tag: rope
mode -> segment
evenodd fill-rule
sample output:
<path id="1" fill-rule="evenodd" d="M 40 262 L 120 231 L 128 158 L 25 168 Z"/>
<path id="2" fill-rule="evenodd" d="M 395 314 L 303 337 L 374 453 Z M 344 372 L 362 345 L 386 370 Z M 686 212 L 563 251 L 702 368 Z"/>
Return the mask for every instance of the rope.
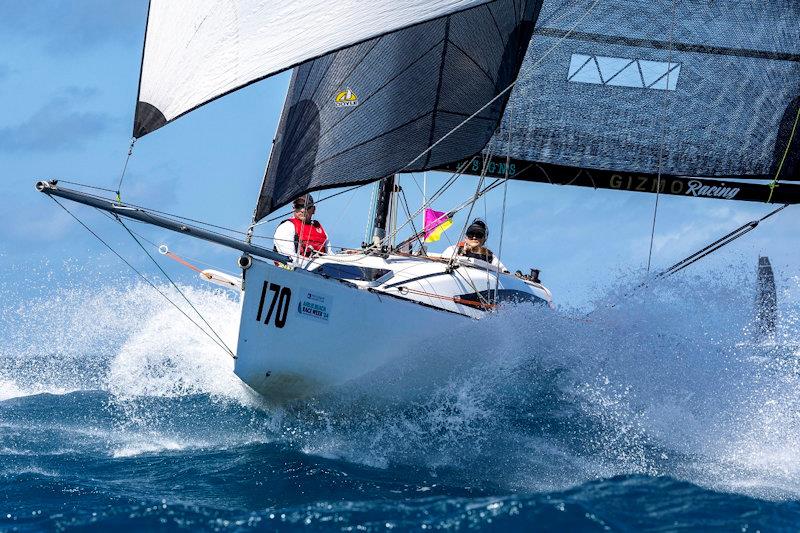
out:
<path id="1" fill-rule="evenodd" d="M 418 216 L 427 207 L 437 200 L 455 183 L 457 179 L 463 172 L 478 156 L 475 156 L 468 161 L 463 163 L 439 188 L 430 198 L 426 203 L 422 204 L 418 210 L 414 212 L 413 217 Z M 408 220 L 396 228 L 396 233 L 402 230 L 405 226 L 409 224 L 411 220 Z"/>
<path id="2" fill-rule="evenodd" d="M 426 296 L 433 298 L 436 298 L 474 307 L 481 309 L 490 309 L 495 307 L 495 305 L 490 303 L 476 302 L 458 297 L 454 297 L 446 296 L 415 289 L 412 289 L 402 286 L 398 287 L 398 291 L 404 294 L 408 293 Z M 482 298 L 479 292 L 475 291 L 479 298 Z"/>
<path id="3" fill-rule="evenodd" d="M 480 191 L 479 196 L 483 196 L 500 185 L 504 184 L 507 181 L 499 177 L 489 185 Z M 448 213 L 453 215 L 474 202 L 474 198 L 470 196 L 470 199 L 460 204 L 456 207 L 450 210 Z M 418 239 L 420 234 L 424 235 L 424 230 L 421 233 L 410 237 L 400 243 L 402 245 Z M 448 234 L 443 234 L 447 241 L 451 244 Z M 415 212 L 418 216 L 419 211 Z"/>
<path id="4" fill-rule="evenodd" d="M 769 185 L 770 192 L 766 203 L 771 203 L 774 190 L 778 185 L 778 181 L 784 164 L 789 152 L 792 142 L 794 138 L 800 117 L 800 108 L 799 106 L 794 123 L 788 140 L 787 145 L 780 162 L 775 176 Z"/>
<path id="5" fill-rule="evenodd" d="M 202 270 L 194 265 L 183 259 L 169 250 L 161 253 L 167 257 L 174 260 L 180 264 L 206 277 Z"/>
<path id="6" fill-rule="evenodd" d="M 125 176 L 129 161 L 131 159 L 135 143 L 137 139 L 134 137 L 131 141 L 128 152 L 120 177 L 117 187 L 116 191 L 116 197 L 118 202 L 121 202 L 121 187 Z"/>
<path id="7" fill-rule="evenodd" d="M 120 254 L 87 225 L 62 204 L 54 196 L 48 196 L 100 242 L 132 270 L 150 286 L 155 290 L 203 333 L 211 339 L 217 345 L 235 358 L 237 357 L 223 344 L 221 344 L 215 339 L 209 335 L 207 331 L 198 324 L 162 291 Z"/>
<path id="8" fill-rule="evenodd" d="M 424 229 L 422 232 L 418 232 L 415 225 L 413 221 L 414 217 L 412 217 L 410 209 L 405 193 L 401 188 L 400 192 L 403 202 L 404 209 L 407 215 L 412 227 L 412 231 L 415 238 L 413 239 L 418 241 L 420 245 L 420 249 L 424 251 L 424 242 L 422 237 L 424 234 Z M 397 233 L 397 230 L 394 231 Z M 406 242 L 405 240 L 403 244 Z"/>
<path id="9" fill-rule="evenodd" d="M 661 121 L 662 125 L 659 149 L 656 194 L 653 215 L 646 273 L 650 272 L 655 232 L 661 187 L 661 180 L 663 168 L 663 153 L 666 140 L 666 134 L 668 115 L 669 101 L 667 97 L 669 93 L 669 81 L 672 68 L 671 62 L 673 49 L 676 12 L 676 0 L 673 0 L 670 33 L 666 79 L 666 86 L 662 100 L 662 112 Z"/>

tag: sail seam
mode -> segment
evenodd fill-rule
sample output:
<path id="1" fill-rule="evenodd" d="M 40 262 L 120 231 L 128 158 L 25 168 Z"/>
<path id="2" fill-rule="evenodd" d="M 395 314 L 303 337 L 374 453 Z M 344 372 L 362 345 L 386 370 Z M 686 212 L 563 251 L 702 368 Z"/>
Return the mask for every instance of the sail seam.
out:
<path id="1" fill-rule="evenodd" d="M 461 53 L 484 74 L 487 79 L 494 84 L 496 82 L 488 72 L 480 65 L 475 61 L 473 57 L 456 44 L 450 41 L 450 45 Z"/>
<path id="2" fill-rule="evenodd" d="M 503 39 L 503 35 L 502 31 L 501 31 L 492 11 L 489 6 L 490 5 L 485 6 L 498 33 L 498 36 L 502 39 Z"/>
<path id="3" fill-rule="evenodd" d="M 585 32 L 575 32 L 554 28 L 537 28 L 533 34 L 545 37 L 554 37 L 567 38 L 574 40 L 631 46 L 640 48 L 669 49 L 670 43 L 652 39 L 642 39 Z M 714 46 L 684 43 L 673 43 L 674 50 L 684 52 L 731 56 L 761 59 L 777 60 L 795 62 L 800 62 L 800 54 L 785 52 L 772 52 L 761 50 Z"/>
<path id="4" fill-rule="evenodd" d="M 375 140 L 385 136 L 409 125 L 426 117 L 432 114 L 430 111 L 407 121 L 390 130 L 386 130 L 379 135 L 375 137 L 361 142 L 337 153 L 329 156 L 328 157 L 317 162 L 316 165 L 320 166 L 329 161 L 365 144 L 373 142 Z M 338 184 L 335 186 L 342 186 Z"/>

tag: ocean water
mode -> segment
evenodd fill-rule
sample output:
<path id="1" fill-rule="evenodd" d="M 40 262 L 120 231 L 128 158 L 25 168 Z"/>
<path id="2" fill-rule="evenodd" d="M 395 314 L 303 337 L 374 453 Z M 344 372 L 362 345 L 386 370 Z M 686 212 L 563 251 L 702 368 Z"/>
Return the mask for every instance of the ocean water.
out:
<path id="1" fill-rule="evenodd" d="M 319 397 L 282 407 L 269 406 L 233 376 L 231 359 L 146 286 L 127 283 L 64 284 L 25 300 L 4 292 L 0 331 L 0 531 L 187 530 L 236 531 L 290 529 L 349 531 L 405 530 L 710 531 L 797 531 L 800 519 L 800 305 L 781 293 L 780 327 L 773 341 L 757 342 L 753 334 L 753 268 L 726 271 L 682 276 L 632 294 L 625 284 L 600 291 L 593 313 L 520 306 L 439 336 L 397 364 Z M 187 286 L 188 296 L 231 345 L 236 337 L 238 303 L 229 292 Z M 779 281 L 796 293 L 800 282 L 796 278 Z"/>

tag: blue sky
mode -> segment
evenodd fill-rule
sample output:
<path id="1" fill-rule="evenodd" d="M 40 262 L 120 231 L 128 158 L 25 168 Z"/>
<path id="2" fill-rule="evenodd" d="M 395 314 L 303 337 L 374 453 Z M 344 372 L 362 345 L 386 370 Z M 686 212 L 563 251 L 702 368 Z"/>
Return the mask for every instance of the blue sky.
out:
<path id="1" fill-rule="evenodd" d="M 35 272 L 63 270 L 65 264 L 90 264 L 96 273 L 116 278 L 129 275 L 125 267 L 51 201 L 33 189 L 36 179 L 57 178 L 115 189 L 130 141 L 146 13 L 146 0 L 62 2 L 39 0 L 32 2 L 3 2 L 0 6 L 0 187 L 0 262 L 7 283 L 24 286 Z M 249 223 L 288 81 L 288 73 L 255 84 L 214 102 L 139 140 L 125 178 L 122 197 L 135 203 L 243 230 Z M 542 268 L 542 277 L 560 303 L 582 306 L 617 280 L 640 273 L 646 263 L 655 195 L 605 191 L 516 182 L 510 184 L 502 260 L 513 269 Z M 653 259 L 654 268 L 664 268 L 724 233 L 771 210 L 767 205 L 661 196 Z M 758 254 L 768 254 L 779 272 L 779 282 L 788 285 L 800 261 L 798 208 L 790 208 L 705 262 L 691 268 L 694 275 L 731 265 L 753 272 Z M 371 185 L 320 205 L 317 213 L 335 244 L 358 245 L 363 238 Z M 155 229 L 141 227 L 137 230 L 155 242 L 167 244 L 178 254 L 232 270 L 237 253 Z M 100 215 L 77 205 L 74 211 L 138 265 L 153 273 L 130 238 Z M 476 213 L 487 218 L 492 228 L 489 245 L 498 251 L 501 189 L 476 206 Z M 434 208 L 447 211 L 474 191 L 476 179 L 467 177 Z M 412 178 L 404 176 L 401 183 L 415 206 L 420 198 Z M 192 274 L 177 265 L 166 265 L 181 280 L 193 280 Z M 430 175 L 430 188 L 444 181 L 442 175 Z M 274 225 L 267 225 L 261 232 L 269 235 Z M 443 239 L 434 252 L 448 245 Z"/>

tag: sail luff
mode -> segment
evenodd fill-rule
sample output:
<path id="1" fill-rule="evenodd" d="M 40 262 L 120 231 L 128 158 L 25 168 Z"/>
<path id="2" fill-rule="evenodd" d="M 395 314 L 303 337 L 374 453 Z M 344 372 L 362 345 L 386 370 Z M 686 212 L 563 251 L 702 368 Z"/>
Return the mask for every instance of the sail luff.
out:
<path id="1" fill-rule="evenodd" d="M 367 5 L 357 0 L 341 0 L 334 2 L 319 0 L 296 0 L 292 2 L 274 2 L 267 0 L 196 0 L 177 2 L 169 0 L 150 0 L 134 131 L 135 137 L 140 137 L 213 100 L 269 76 L 323 55 L 364 41 L 496 0 L 374 0 Z"/>

